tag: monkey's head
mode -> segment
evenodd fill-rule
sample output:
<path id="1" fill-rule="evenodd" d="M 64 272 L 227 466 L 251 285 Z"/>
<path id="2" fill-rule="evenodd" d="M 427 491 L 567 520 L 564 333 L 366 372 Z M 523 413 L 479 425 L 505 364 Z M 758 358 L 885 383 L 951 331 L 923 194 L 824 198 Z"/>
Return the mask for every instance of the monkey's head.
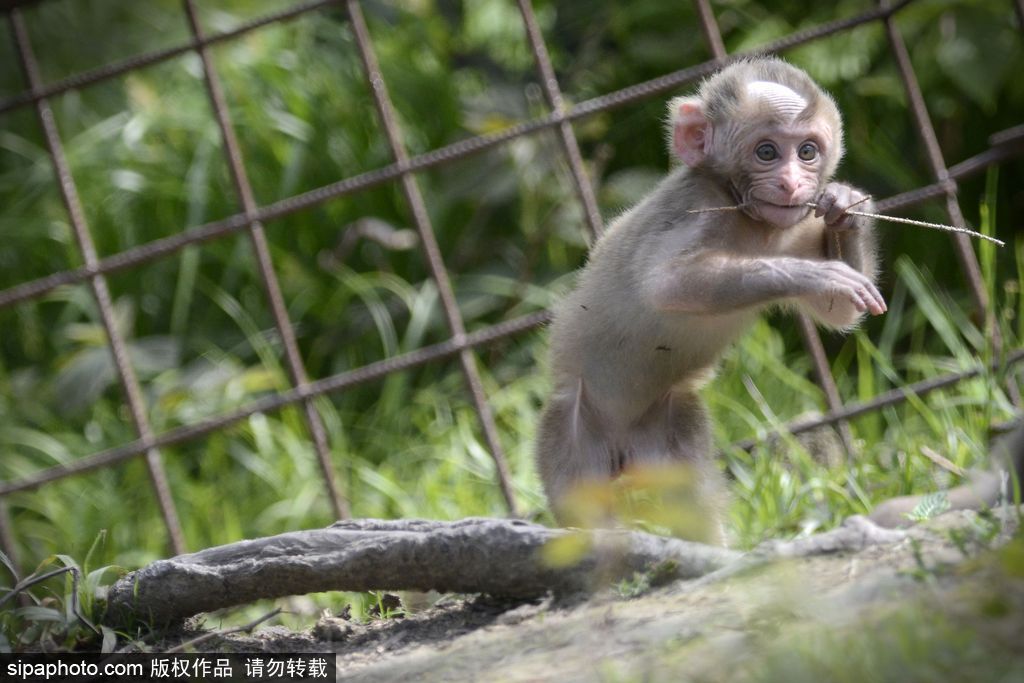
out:
<path id="1" fill-rule="evenodd" d="M 802 220 L 810 210 L 806 203 L 815 199 L 823 186 L 833 175 L 843 153 L 842 119 L 832 98 L 818 87 L 805 72 L 777 58 L 757 58 L 732 64 L 705 81 L 696 96 L 674 98 L 669 104 L 670 149 L 688 166 L 707 170 L 722 180 L 744 206 L 744 211 L 755 219 L 784 229 Z"/>

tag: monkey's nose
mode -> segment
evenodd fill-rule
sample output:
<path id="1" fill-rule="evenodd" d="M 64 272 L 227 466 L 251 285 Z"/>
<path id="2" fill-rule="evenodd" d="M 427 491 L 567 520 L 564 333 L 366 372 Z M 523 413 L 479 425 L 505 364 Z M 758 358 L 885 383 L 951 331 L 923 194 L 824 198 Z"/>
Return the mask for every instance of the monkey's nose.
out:
<path id="1" fill-rule="evenodd" d="M 787 200 L 791 203 L 795 201 L 800 188 L 800 176 L 797 169 L 793 168 L 792 164 L 786 164 L 784 167 L 779 169 L 779 173 L 777 177 L 779 189 L 783 192 Z"/>
<path id="2" fill-rule="evenodd" d="M 787 199 L 791 199 L 795 197 L 799 188 L 799 184 L 796 180 L 786 177 L 780 177 L 778 184 L 779 188 Z"/>
<path id="3" fill-rule="evenodd" d="M 786 204 L 793 205 L 797 203 L 799 192 L 799 186 L 796 184 L 784 183 L 780 183 L 780 187 L 782 198 Z"/>

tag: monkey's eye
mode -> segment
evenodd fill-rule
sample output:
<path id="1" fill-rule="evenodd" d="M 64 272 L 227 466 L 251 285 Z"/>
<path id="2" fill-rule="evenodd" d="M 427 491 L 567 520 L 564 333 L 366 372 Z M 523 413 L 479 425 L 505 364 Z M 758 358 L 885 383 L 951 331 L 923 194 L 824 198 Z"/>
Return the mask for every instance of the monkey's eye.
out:
<path id="1" fill-rule="evenodd" d="M 818 156 L 818 148 L 814 143 L 808 142 L 804 142 L 800 147 L 798 151 L 798 157 L 804 161 L 812 161 Z"/>
<path id="2" fill-rule="evenodd" d="M 759 160 L 767 162 L 779 158 L 779 153 L 776 147 L 770 143 L 761 143 L 755 150 L 755 154 Z"/>

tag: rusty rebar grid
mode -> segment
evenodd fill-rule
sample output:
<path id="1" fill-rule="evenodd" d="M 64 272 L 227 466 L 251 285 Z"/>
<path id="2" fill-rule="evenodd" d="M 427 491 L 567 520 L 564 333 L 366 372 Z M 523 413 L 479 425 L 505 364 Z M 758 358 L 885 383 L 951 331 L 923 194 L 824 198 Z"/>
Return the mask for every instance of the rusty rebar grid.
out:
<path id="1" fill-rule="evenodd" d="M 592 184 L 588 178 L 576 136 L 571 122 L 564 118 L 566 109 L 560 86 L 557 80 L 546 44 L 539 26 L 530 0 L 517 0 L 528 38 L 541 79 L 544 92 L 553 114 L 562 117 L 557 126 L 562 147 L 567 159 L 589 232 L 590 241 L 594 242 L 603 230 L 603 224 Z"/>
<path id="2" fill-rule="evenodd" d="M 948 179 L 948 173 L 938 140 L 904 42 L 891 16 L 884 20 L 887 35 L 896 64 L 927 159 L 936 182 L 942 183 Z M 952 236 L 959 260 L 976 307 L 987 315 L 989 304 L 978 263 L 969 238 L 961 233 Z M 951 204 L 947 204 L 949 218 L 957 227 L 964 227 L 965 222 L 957 204 L 954 210 Z M 946 197 L 956 200 L 956 185 L 949 185 L 945 192 Z"/>
<path id="3" fill-rule="evenodd" d="M 549 322 L 550 314 L 545 310 L 467 334 L 460 342 L 452 339 L 312 382 L 302 390 L 295 389 L 256 400 L 232 412 L 194 424 L 176 428 L 146 440 L 141 439 L 78 459 L 71 463 L 41 470 L 16 481 L 0 482 L 0 498 L 17 492 L 31 490 L 51 482 L 111 466 L 137 457 L 148 449 L 164 447 L 189 442 L 220 430 L 254 415 L 274 412 L 308 398 L 337 392 L 399 372 L 458 355 L 461 351 L 484 345 L 537 328 Z M 852 403 L 813 419 L 791 421 L 783 426 L 788 433 L 797 434 L 872 412 L 904 402 L 911 396 L 921 396 L 978 376 L 986 370 L 983 365 L 894 388 L 865 402 Z M 1008 371 L 1024 359 L 1024 349 L 1017 349 L 1001 361 L 994 361 L 988 368 L 990 372 Z M 771 432 L 757 438 L 735 442 L 734 447 L 748 450 L 776 432 Z"/>
<path id="4" fill-rule="evenodd" d="M 103 280 L 101 276 L 171 254 L 188 245 L 223 237 L 249 228 L 255 222 L 261 223 L 398 178 L 404 183 L 412 181 L 415 194 L 419 193 L 411 174 L 490 149 L 515 138 L 566 125 L 579 118 L 656 95 L 710 74 L 724 63 L 744 56 L 740 54 L 687 68 L 558 110 L 546 89 L 553 113 L 494 134 L 474 137 L 409 159 L 398 137 L 400 151 L 393 164 L 292 197 L 112 255 L 101 260 L 86 258 L 84 267 L 58 273 L 0 291 L 0 308 L 38 297 L 61 285 Z M 275 410 L 422 364 L 456 355 L 473 359 L 471 348 L 542 325 L 548 314 L 544 311 L 468 334 L 453 328 L 451 340 L 310 383 L 256 401 L 236 411 L 154 436 L 151 432 L 128 444 L 76 460 L 68 466 L 50 468 L 13 482 L 0 482 L 0 496 L 120 462 L 158 448 L 197 439 L 256 413 Z M 319 0 L 251 21 L 231 31 L 171 49 L 149 53 L 50 84 L 35 84 L 28 92 L 0 101 L 0 113 L 26 104 L 45 102 L 46 97 L 82 87 L 241 35 L 253 29 L 290 18 L 338 2 L 334 0 Z M 933 197 L 949 195 L 953 178 L 969 175 L 1022 152 L 1012 128 L 1009 142 L 992 138 L 992 148 L 948 169 L 948 179 L 878 202 L 886 210 L 906 207 Z M 845 19 L 837 20 L 786 36 L 745 55 L 776 52 L 878 20 L 886 20 L 912 0 L 905 0 Z M 979 372 L 969 371 L 930 380 L 880 395 L 876 400 L 831 412 L 814 423 L 827 424 L 903 400 L 911 389 L 922 392 L 954 383 Z M 707 11 L 711 22 L 715 20 L 705 2 L 697 5 Z M 1008 356 L 1007 363 L 1020 361 L 1019 353 Z M 427 216 L 419 196 L 419 216 Z M 796 431 L 814 428 L 799 422 Z M 543 77 L 545 66 L 537 61 Z M 410 202 L 416 217 L 416 202 Z"/>
<path id="5" fill-rule="evenodd" d="M 259 28 L 293 19 L 337 2 L 337 0 L 311 0 L 279 12 L 271 13 L 244 23 L 232 30 L 210 36 L 204 40 L 191 42 L 134 56 L 127 59 L 75 74 L 49 84 L 40 84 L 39 88 L 0 99 L 0 114 L 26 106 L 43 98 L 49 98 L 68 91 L 80 89 L 138 69 L 154 65 L 199 49 L 237 38 Z M 14 9 L 2 8 L 10 12 Z"/>
<path id="6" fill-rule="evenodd" d="M 903 38 L 892 16 L 888 16 L 883 21 L 891 51 L 894 57 L 927 158 L 936 182 L 944 184 L 946 212 L 952 224 L 961 228 L 966 226 L 966 221 L 962 213 L 955 183 L 949 183 L 949 172 L 915 72 Z M 999 358 L 1005 351 L 1001 332 L 993 314 L 979 263 L 970 240 L 964 233 L 955 233 L 952 237 L 962 272 L 967 280 L 972 297 L 990 338 L 994 357 Z M 1008 396 L 1015 407 L 1021 405 L 1020 390 L 1014 378 L 1009 376 L 1006 387 Z M 888 7 L 889 0 L 879 0 L 879 7 Z"/>
<path id="7" fill-rule="evenodd" d="M 254 218 L 264 223 L 400 178 L 404 174 L 426 170 L 477 154 L 526 135 L 537 133 L 560 124 L 564 120 L 571 121 L 654 96 L 711 74 L 719 67 L 720 62 L 712 60 L 584 101 L 567 109 L 563 116 L 555 113 L 510 127 L 500 132 L 472 137 L 414 157 L 350 177 L 258 208 Z M 173 254 L 187 246 L 225 237 L 248 228 L 249 218 L 243 212 L 119 252 L 103 259 L 95 265 L 57 273 L 0 290 L 0 308 L 25 300 L 37 298 L 60 286 L 84 281 L 93 275 L 118 271 L 157 258 Z M 787 49 L 890 16 L 913 0 L 902 0 L 887 9 L 879 8 L 850 18 L 833 21 L 787 36 L 756 49 L 734 55 L 725 61 Z"/>
<path id="8" fill-rule="evenodd" d="M 78 247 L 86 266 L 94 267 L 99 260 L 79 197 L 77 187 L 67 161 L 52 110 L 47 99 L 41 96 L 35 102 L 38 122 L 43 131 L 48 152 L 60 192 Z M 111 295 L 104 275 L 93 275 L 88 279 L 99 312 L 117 374 L 126 398 L 134 427 L 141 439 L 151 439 L 153 435 L 139 383 L 129 357 L 126 342 L 118 329 Z M 168 534 L 171 549 L 176 555 L 185 552 L 185 542 L 160 453 L 154 448 L 146 450 L 146 465 L 161 516 Z M 9 15 L 13 38 L 25 80 L 32 91 L 37 91 L 41 82 L 37 62 L 25 24 L 18 9 L 12 9 Z"/>
<path id="9" fill-rule="evenodd" d="M 94 275 L 121 271 L 175 253 L 184 247 L 226 237 L 247 227 L 245 214 L 237 214 L 220 220 L 185 230 L 175 235 L 130 248 L 100 260 L 94 265 L 60 272 L 0 290 L 0 309 L 20 302 L 38 298 L 59 287 L 84 282 Z M 1024 155 L 1024 133 L 1001 137 L 1002 133 L 1016 133 L 1018 127 L 991 136 L 992 147 L 951 167 L 949 180 L 942 183 L 935 183 L 880 200 L 876 204 L 877 211 L 883 212 L 910 207 L 945 194 L 947 185 L 951 182 L 972 176 L 998 163 Z M 257 219 L 263 222 L 284 217 L 294 212 L 386 181 L 376 178 L 366 187 L 349 179 L 297 196 L 304 200 L 292 205 L 294 198 L 285 199 L 257 210 Z M 414 166 L 416 161 L 435 153 L 428 153 L 411 159 L 409 165 Z M 312 199 L 306 197 L 315 193 L 330 194 Z M 389 173 L 399 165 L 393 164 L 383 169 Z M 439 162 L 432 162 L 428 167 L 436 166 Z M 356 178 L 364 178 L 367 173 Z"/>
<path id="10" fill-rule="evenodd" d="M 192 441 L 236 423 L 255 414 L 273 412 L 308 398 L 339 392 L 355 386 L 456 355 L 461 351 L 478 347 L 537 328 L 550 321 L 550 311 L 540 311 L 519 318 L 489 326 L 468 334 L 460 341 L 454 338 L 312 382 L 303 390 L 296 389 L 254 401 L 238 409 L 195 424 L 182 426 L 163 433 L 150 440 L 138 440 L 77 459 L 74 463 L 49 468 L 14 482 L 0 483 L 0 497 L 19 491 L 32 489 L 49 482 L 91 471 L 131 459 L 151 448 L 160 448 Z M 1024 155 L 1024 146 L 1016 145 L 1019 141 L 1014 128 L 993 135 L 989 140 L 1003 146 L 991 148 L 951 167 L 951 178 L 968 177 L 1002 161 Z M 907 208 L 944 194 L 943 184 L 934 184 L 879 200 L 875 205 L 886 211 Z M 811 421 L 807 427 L 799 427 L 804 422 L 794 422 L 796 433 L 849 418 L 847 406 Z M 857 415 L 870 411 L 871 403 L 867 403 L 868 408 L 858 409 Z M 1006 143 L 1014 143 L 1015 147 L 1007 148 Z M 892 403 L 884 403 L 877 406 L 882 408 Z"/>
<path id="11" fill-rule="evenodd" d="M 49 482 L 91 471 L 131 459 L 151 448 L 160 448 L 192 441 L 236 423 L 254 414 L 272 412 L 309 398 L 341 391 L 360 384 L 456 355 L 463 349 L 474 348 L 539 327 L 551 319 L 548 311 L 540 312 L 484 328 L 479 331 L 467 334 L 463 343 L 453 339 L 312 382 L 304 392 L 296 389 L 255 401 L 237 410 L 201 422 L 172 429 L 149 440 L 138 440 L 78 459 L 72 464 L 52 467 L 16 481 L 0 484 L 0 497 L 19 491 L 32 489 Z M 906 208 L 943 194 L 941 183 L 880 200 L 876 205 L 887 210 Z M 994 155 L 988 150 L 953 167 L 965 176 L 979 172 L 988 166 L 1012 157 L 1004 151 Z M 837 421 L 847 419 L 846 412 L 830 412 L 806 429 L 829 423 L 833 415 Z"/>
<path id="12" fill-rule="evenodd" d="M 814 377 L 823 393 L 828 412 L 835 412 L 841 410 L 844 405 L 836 383 L 818 330 L 812 318 L 802 311 L 798 311 L 796 315 L 798 328 L 806 351 L 811 359 L 814 372 Z M 844 420 L 835 423 L 836 430 L 841 442 L 846 458 L 851 460 L 855 455 L 853 435 L 849 423 Z"/>
<path id="13" fill-rule="evenodd" d="M 414 176 L 407 170 L 400 177 L 403 192 L 411 211 L 431 276 L 437 286 L 447 324 L 455 340 L 459 342 L 466 337 L 465 327 L 421 192 Z M 397 121 L 397 117 L 381 72 L 361 8 L 356 0 L 346 0 L 346 6 L 362 62 L 395 162 L 400 166 L 408 163 L 408 156 Z M 470 349 L 464 348 L 459 353 L 459 360 L 482 428 L 489 452 L 495 464 L 497 480 L 511 516 L 519 516 L 509 471 L 492 412 L 485 395 L 475 357 Z"/>
<path id="14" fill-rule="evenodd" d="M 725 62 L 727 55 L 720 29 L 713 11 L 709 4 L 708 0 L 694 0 L 695 8 L 697 12 L 703 34 L 714 59 L 719 62 Z"/>
<path id="15" fill-rule="evenodd" d="M 1004 359 L 994 361 L 987 365 L 980 365 L 960 371 L 946 374 L 893 389 L 878 395 L 867 401 L 850 403 L 841 409 L 815 418 L 792 421 L 782 426 L 785 433 L 795 435 L 843 420 L 847 420 L 904 402 L 912 396 L 919 397 L 935 391 L 953 386 L 963 381 L 975 378 L 986 372 L 996 373 L 1009 371 L 1024 359 L 1024 349 L 1018 349 L 1008 354 Z M 772 430 L 757 438 L 742 440 L 731 445 L 735 448 L 749 451 L 756 445 L 781 434 L 779 430 Z"/>
<path id="16" fill-rule="evenodd" d="M 300 389 L 309 384 L 308 375 L 299 351 L 294 328 L 290 320 L 273 263 L 263 224 L 255 218 L 257 205 L 228 109 L 220 80 L 208 48 L 205 43 L 203 32 L 193 0 L 183 0 L 183 7 L 201 60 L 207 92 L 221 135 L 225 156 L 236 192 L 248 222 L 248 231 L 276 328 L 283 345 L 285 360 L 292 385 Z M 306 425 L 312 439 L 320 470 L 334 515 L 340 519 L 350 518 L 349 502 L 340 492 L 335 478 L 325 426 L 312 399 L 304 399 L 301 403 Z"/>
<path id="17" fill-rule="evenodd" d="M 73 75 L 49 84 L 41 84 L 37 91 L 26 91 L 0 100 L 0 114 L 25 106 L 43 97 L 48 97 L 83 88 L 138 69 L 154 65 L 196 50 L 200 45 L 192 42 L 142 54 L 127 59 Z M 897 12 L 915 0 L 900 0 L 887 8 L 877 8 L 846 19 L 836 20 L 794 33 L 754 50 L 734 56 L 780 51 L 886 17 Z M 589 101 L 596 109 L 592 111 L 567 112 L 565 117 L 571 119 L 647 97 L 652 94 L 673 88 L 713 71 L 717 66 L 713 65 L 703 73 L 689 76 L 690 68 L 659 77 Z M 232 40 L 264 26 L 293 19 L 326 6 L 337 4 L 340 0 L 312 0 L 276 13 L 271 13 L 244 23 L 232 30 L 210 36 L 203 44 L 208 46 Z M 556 120 L 547 125 L 556 125 Z M 10 12 L 11 8 L 0 8 Z"/>

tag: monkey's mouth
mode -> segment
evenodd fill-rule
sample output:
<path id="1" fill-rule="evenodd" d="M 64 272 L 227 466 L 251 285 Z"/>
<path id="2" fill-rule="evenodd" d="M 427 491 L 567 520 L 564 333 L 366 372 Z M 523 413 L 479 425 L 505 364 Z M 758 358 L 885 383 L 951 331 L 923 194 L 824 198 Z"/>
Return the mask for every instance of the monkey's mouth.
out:
<path id="1" fill-rule="evenodd" d="M 755 199 L 755 201 L 761 204 L 784 209 L 792 209 L 804 207 L 806 208 L 806 202 L 784 203 L 778 203 L 767 200 L 759 199 Z"/>
<path id="2" fill-rule="evenodd" d="M 810 210 L 806 203 L 800 202 L 789 204 L 782 204 L 763 199 L 753 198 L 748 206 L 748 210 L 754 218 L 771 224 L 777 227 L 790 227 L 804 218 Z"/>

